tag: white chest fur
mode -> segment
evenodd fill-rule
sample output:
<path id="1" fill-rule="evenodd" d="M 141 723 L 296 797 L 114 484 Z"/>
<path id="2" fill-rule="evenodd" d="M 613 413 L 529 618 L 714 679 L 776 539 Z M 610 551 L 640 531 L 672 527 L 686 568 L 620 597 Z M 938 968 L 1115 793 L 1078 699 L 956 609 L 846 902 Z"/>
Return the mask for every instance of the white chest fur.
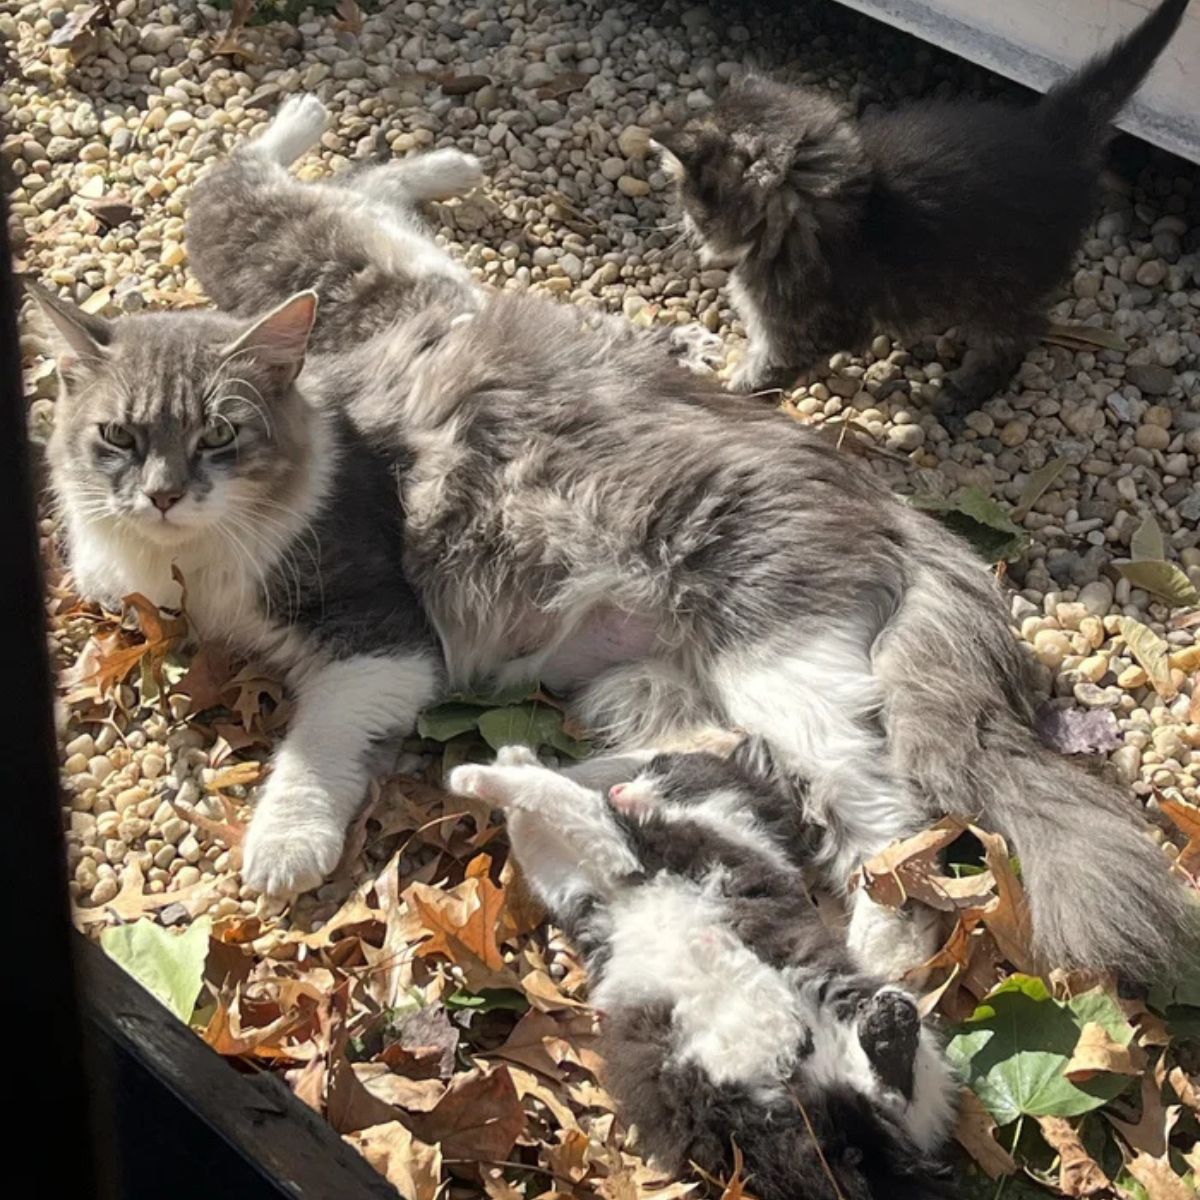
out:
<path id="1" fill-rule="evenodd" d="M 125 596 L 138 592 L 160 608 L 185 608 L 197 641 L 222 641 L 246 653 L 261 654 L 289 667 L 303 656 L 308 640 L 287 622 L 285 613 L 271 611 L 266 601 L 265 578 L 271 564 L 234 551 L 217 537 L 199 537 L 177 545 L 159 545 L 107 521 L 67 520 L 70 565 L 80 592 L 116 608 Z"/>

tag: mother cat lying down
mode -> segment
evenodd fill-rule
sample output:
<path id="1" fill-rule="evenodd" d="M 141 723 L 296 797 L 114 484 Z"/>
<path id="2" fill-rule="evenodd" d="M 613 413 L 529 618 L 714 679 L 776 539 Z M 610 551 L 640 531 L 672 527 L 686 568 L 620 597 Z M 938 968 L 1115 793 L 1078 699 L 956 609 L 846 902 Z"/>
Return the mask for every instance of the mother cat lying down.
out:
<path id="1" fill-rule="evenodd" d="M 264 136 L 238 151 L 194 189 L 189 230 L 191 263 L 223 314 L 167 314 L 103 323 L 56 303 L 48 306 L 71 351 L 51 456 L 79 585 L 109 599 L 135 588 L 166 604 L 179 600 L 169 566 L 181 565 L 198 629 L 270 652 L 289 670 L 299 706 L 251 825 L 244 870 L 247 883 L 280 895 L 314 886 L 338 861 L 345 829 L 363 798 L 373 748 L 442 691 L 481 677 L 540 680 L 572 694 L 577 713 L 614 749 L 645 748 L 706 721 L 761 736 L 779 765 L 811 780 L 805 815 L 824 829 L 820 861 L 837 888 L 866 857 L 946 812 L 977 816 L 1014 840 L 1031 898 L 1038 949 L 1054 962 L 1142 971 L 1166 962 L 1184 932 L 1189 906 L 1123 793 L 1039 746 L 1025 668 L 993 581 L 965 545 L 896 499 L 863 469 L 782 416 L 763 413 L 675 366 L 657 343 L 619 322 L 533 296 L 484 293 L 418 229 L 413 203 L 473 185 L 474 164 L 451 150 L 369 169 L 325 185 L 300 184 L 283 169 L 321 136 L 327 113 L 308 96 L 288 103 Z M 933 930 L 874 908 L 860 891 L 851 920 L 851 947 L 874 972 L 897 973 L 927 956 Z"/>

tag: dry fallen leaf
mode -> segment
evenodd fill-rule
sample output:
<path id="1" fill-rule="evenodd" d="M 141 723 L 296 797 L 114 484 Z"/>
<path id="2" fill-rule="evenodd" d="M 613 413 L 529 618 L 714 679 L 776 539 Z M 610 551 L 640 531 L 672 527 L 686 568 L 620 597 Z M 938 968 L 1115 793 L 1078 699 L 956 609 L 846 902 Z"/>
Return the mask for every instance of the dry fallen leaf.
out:
<path id="1" fill-rule="evenodd" d="M 447 1158 L 494 1162 L 506 1160 L 525 1127 L 526 1117 L 508 1068 L 496 1066 L 478 1069 L 455 1077 L 437 1105 L 428 1113 L 411 1115 L 411 1127 L 425 1142 L 439 1144 Z"/>
<path id="2" fill-rule="evenodd" d="M 1065 1118 L 1054 1116 L 1041 1116 L 1036 1119 L 1046 1140 L 1059 1155 L 1059 1188 L 1068 1197 L 1083 1197 L 1110 1192 L 1111 1183 L 1106 1174 L 1086 1150 L 1076 1130 Z"/>
<path id="3" fill-rule="evenodd" d="M 399 1121 L 390 1121 L 345 1135 L 345 1140 L 362 1154 L 371 1165 L 391 1183 L 405 1200 L 435 1200 L 441 1183 L 442 1167 L 442 1152 L 439 1146 L 426 1144 L 415 1137 L 409 1129 Z"/>
<path id="4" fill-rule="evenodd" d="M 1195 1200 L 1195 1192 L 1172 1168 L 1165 1159 L 1152 1157 L 1142 1151 L 1127 1162 L 1127 1169 L 1146 1191 L 1149 1200 Z"/>
<path id="5" fill-rule="evenodd" d="M 1074 1083 L 1085 1082 L 1100 1073 L 1110 1073 L 1133 1076 L 1140 1075 L 1140 1068 L 1134 1064 L 1130 1046 L 1115 1041 L 1104 1027 L 1098 1023 L 1088 1022 L 1084 1026 L 1072 1056 L 1064 1070 L 1065 1075 Z"/>
<path id="6" fill-rule="evenodd" d="M 930 829 L 890 845 L 860 868 L 862 884 L 876 902 L 891 907 L 898 907 L 911 898 L 946 911 L 970 904 L 979 886 L 974 879 L 952 880 L 944 876 L 937 855 L 966 831 L 967 825 L 953 817 L 945 817 Z M 968 897 L 960 903 L 953 894 L 953 884 L 965 884 Z M 979 894 L 991 890 L 989 881 Z"/>
<path id="7" fill-rule="evenodd" d="M 1160 792 L 1155 795 L 1160 809 L 1185 836 L 1187 840 L 1176 861 L 1177 867 L 1192 877 L 1200 876 L 1200 808 L 1190 805 L 1180 799 L 1164 795 Z"/>
<path id="8" fill-rule="evenodd" d="M 1148 627 L 1130 617 L 1121 617 L 1120 632 L 1130 652 L 1145 671 L 1156 692 L 1165 700 L 1173 699 L 1178 690 L 1172 682 L 1169 661 L 1169 645 Z"/>
<path id="9" fill-rule="evenodd" d="M 1018 1166 L 1009 1152 L 995 1140 L 996 1123 L 976 1095 L 966 1087 L 960 1091 L 960 1105 L 955 1137 L 959 1143 L 990 1178 L 995 1179 L 1014 1174 Z"/>

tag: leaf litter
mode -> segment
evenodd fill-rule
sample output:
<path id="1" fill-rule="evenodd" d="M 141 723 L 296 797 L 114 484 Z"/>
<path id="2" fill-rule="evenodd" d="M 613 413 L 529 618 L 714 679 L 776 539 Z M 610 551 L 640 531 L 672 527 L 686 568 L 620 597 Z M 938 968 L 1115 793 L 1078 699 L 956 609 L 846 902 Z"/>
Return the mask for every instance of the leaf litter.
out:
<path id="1" fill-rule="evenodd" d="M 428 711 L 407 750 L 418 755 L 416 773 L 382 779 L 353 835 L 354 850 L 335 879 L 282 913 L 236 905 L 238 851 L 272 742 L 287 722 L 287 697 L 270 674 L 204 646 L 182 661 L 186 619 L 131 598 L 122 615 L 84 609 L 90 633 L 67 697 L 87 720 L 123 721 L 131 710 L 168 710 L 175 697 L 187 697 L 186 727 L 200 738 L 209 764 L 200 798 L 169 797 L 201 841 L 225 852 L 226 870 L 190 884 L 153 893 L 135 860 L 126 865 L 117 892 L 106 904 L 76 909 L 76 921 L 223 1056 L 277 1073 L 403 1194 L 417 1200 L 485 1194 L 495 1200 L 709 1196 L 754 1200 L 752 1164 L 741 1165 L 729 1180 L 665 1176 L 637 1157 L 604 1087 L 597 1026 L 580 961 L 528 895 L 492 813 L 441 790 L 440 767 L 525 736 L 564 760 L 587 752 L 585 731 L 572 727 L 554 700 L 531 685 L 500 697 L 460 696 Z M 1029 913 L 1018 868 L 1003 840 L 956 817 L 889 847 L 864 867 L 857 883 L 884 905 L 927 904 L 943 914 L 946 939 L 927 965 L 921 1007 L 949 1027 L 949 1051 L 966 1083 L 957 1131 L 964 1187 L 974 1195 L 974 1179 L 1004 1181 L 1012 1200 L 1028 1192 L 1160 1200 L 1194 1195 L 1200 1034 L 1200 979 L 1159 986 L 1144 1003 L 1122 1000 L 1113 981 L 1055 973 L 1043 978 L 1029 944 Z M 1200 810 L 1165 794 L 1158 803 L 1181 837 L 1180 867 L 1194 870 L 1200 850 Z M 1132 653 L 1154 657 L 1136 629 L 1122 627 Z M 1067 731 L 1087 751 L 1104 735 L 1090 729 Z"/>

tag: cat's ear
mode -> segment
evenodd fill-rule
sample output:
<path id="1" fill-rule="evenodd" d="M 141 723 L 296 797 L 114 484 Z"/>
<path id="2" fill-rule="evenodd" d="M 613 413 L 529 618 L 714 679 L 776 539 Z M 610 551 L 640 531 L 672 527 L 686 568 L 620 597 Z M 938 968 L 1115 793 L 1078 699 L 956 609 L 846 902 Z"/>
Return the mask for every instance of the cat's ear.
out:
<path id="1" fill-rule="evenodd" d="M 112 324 L 100 317 L 86 313 L 70 302 L 64 301 L 48 290 L 26 278 L 24 288 L 35 301 L 49 322 L 54 336 L 56 365 L 65 380 L 86 372 L 104 361 L 113 336 Z"/>
<path id="2" fill-rule="evenodd" d="M 226 357 L 240 356 L 251 357 L 278 373 L 282 386 L 287 386 L 296 378 L 304 364 L 310 336 L 317 313 L 318 299 L 314 291 L 308 290 L 296 294 L 260 319 L 225 349 Z"/>

